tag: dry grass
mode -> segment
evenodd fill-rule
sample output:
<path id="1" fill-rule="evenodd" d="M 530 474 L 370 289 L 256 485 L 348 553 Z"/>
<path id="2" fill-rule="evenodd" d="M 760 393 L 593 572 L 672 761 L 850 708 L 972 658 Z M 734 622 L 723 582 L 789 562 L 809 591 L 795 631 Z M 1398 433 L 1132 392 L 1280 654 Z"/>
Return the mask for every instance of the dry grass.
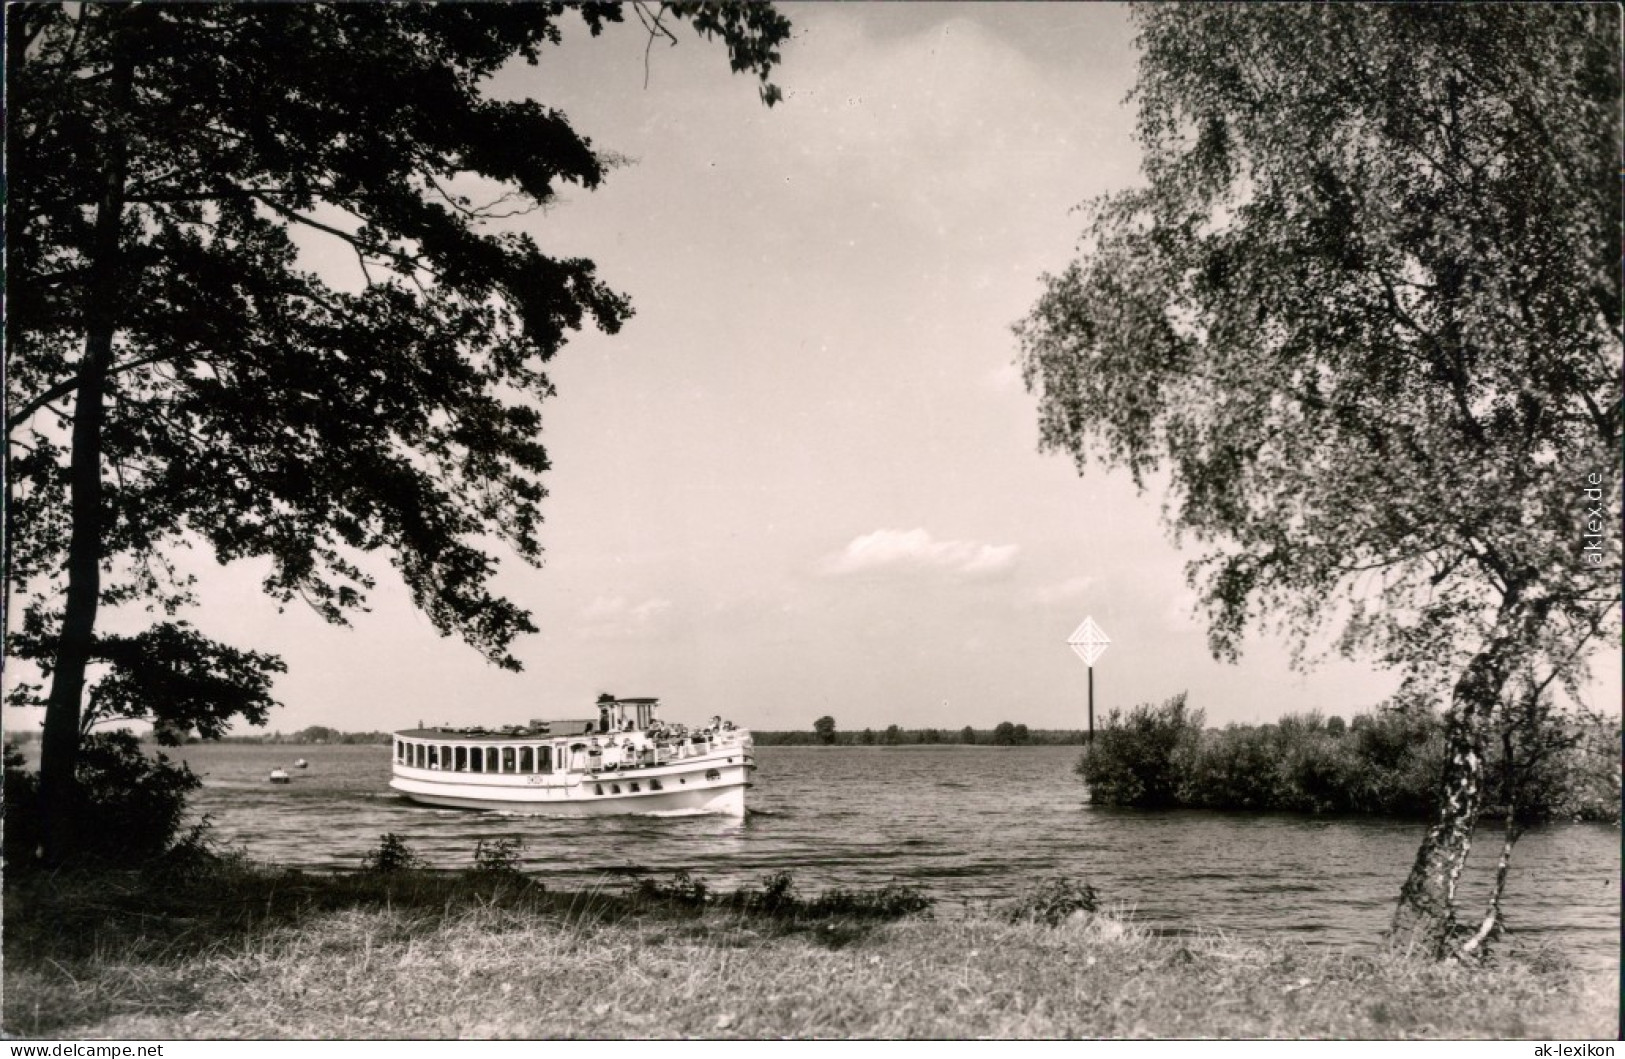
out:
<path id="1" fill-rule="evenodd" d="M 11 1035 L 140 1038 L 897 1038 L 1611 1038 L 1617 1031 L 1617 974 L 1586 977 L 1535 961 L 1477 970 L 1320 950 L 1285 941 L 1154 937 L 1121 914 L 1078 915 L 1059 924 L 1011 923 L 981 910 L 890 921 L 838 916 L 812 919 L 642 903 L 607 894 L 550 895 L 515 880 L 410 876 L 393 880 L 333 879 L 248 873 L 186 899 L 182 886 L 156 901 L 131 879 L 127 890 L 78 882 L 8 888 L 4 1028 Z"/>

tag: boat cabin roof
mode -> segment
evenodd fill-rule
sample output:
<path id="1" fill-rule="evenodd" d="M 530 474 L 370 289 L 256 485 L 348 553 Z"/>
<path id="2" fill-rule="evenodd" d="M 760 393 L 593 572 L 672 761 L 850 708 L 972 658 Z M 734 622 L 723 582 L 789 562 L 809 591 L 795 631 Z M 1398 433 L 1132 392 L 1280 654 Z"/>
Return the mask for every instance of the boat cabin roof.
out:
<path id="1" fill-rule="evenodd" d="M 597 716 L 555 720 L 532 720 L 527 724 L 486 727 L 424 726 L 394 732 L 399 737 L 430 740 L 443 739 L 475 739 L 486 741 L 553 739 L 619 729 L 624 722 L 646 725 L 654 723 L 659 700 L 651 697 L 609 699 L 596 703 Z"/>
<path id="2" fill-rule="evenodd" d="M 552 740 L 581 734 L 589 723 L 595 727 L 598 719 L 581 717 L 576 719 L 550 720 L 539 726 L 536 721 L 526 725 L 510 725 L 491 728 L 476 726 L 429 726 L 395 731 L 394 735 L 405 738 L 459 740 L 475 739 L 488 742 Z"/>

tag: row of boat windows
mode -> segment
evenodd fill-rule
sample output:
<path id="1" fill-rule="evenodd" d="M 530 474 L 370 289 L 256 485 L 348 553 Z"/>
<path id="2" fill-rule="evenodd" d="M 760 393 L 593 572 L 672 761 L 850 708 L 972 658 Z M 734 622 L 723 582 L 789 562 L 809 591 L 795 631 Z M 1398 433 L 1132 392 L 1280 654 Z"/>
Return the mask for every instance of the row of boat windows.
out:
<path id="1" fill-rule="evenodd" d="M 396 760 L 402 764 L 419 768 L 464 772 L 533 774 L 553 771 L 553 746 L 497 746 L 438 745 L 397 741 L 396 746 Z M 565 757 L 562 747 L 560 757 Z"/>

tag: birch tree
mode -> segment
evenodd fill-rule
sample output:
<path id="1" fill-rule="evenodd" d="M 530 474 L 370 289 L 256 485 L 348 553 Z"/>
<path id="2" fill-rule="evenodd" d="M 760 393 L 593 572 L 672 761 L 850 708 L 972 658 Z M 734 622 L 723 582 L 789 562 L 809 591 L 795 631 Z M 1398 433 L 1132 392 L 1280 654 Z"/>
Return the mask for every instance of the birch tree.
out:
<path id="1" fill-rule="evenodd" d="M 1038 397 L 1042 447 L 1127 470 L 1141 487 L 1165 490 L 1164 518 L 1177 539 L 1201 548 L 1186 572 L 1207 608 L 1213 654 L 1232 660 L 1255 625 L 1288 637 L 1304 662 L 1318 636 L 1403 674 L 1406 689 L 1444 704 L 1448 744 L 1439 811 L 1402 886 L 1392 927 L 1398 945 L 1440 956 L 1460 954 L 1467 929 L 1459 924 L 1456 887 L 1484 801 L 1486 744 L 1502 713 L 1532 684 L 1577 693 L 1596 645 L 1617 640 L 1620 576 L 1620 11 L 1608 6 L 1437 5 L 1156 5 L 1139 8 L 1138 129 L 1144 184 L 1089 202 L 1078 260 L 1054 276 L 1018 332 L 1027 385 Z"/>

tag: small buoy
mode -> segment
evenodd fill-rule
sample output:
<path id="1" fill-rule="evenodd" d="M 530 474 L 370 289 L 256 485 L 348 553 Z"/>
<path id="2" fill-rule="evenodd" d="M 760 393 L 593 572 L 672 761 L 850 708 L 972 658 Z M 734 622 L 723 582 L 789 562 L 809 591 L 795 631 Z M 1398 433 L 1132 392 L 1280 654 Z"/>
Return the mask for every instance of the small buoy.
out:
<path id="1" fill-rule="evenodd" d="M 290 778 L 287 772 L 281 769 L 274 769 L 270 772 L 269 781 L 274 784 L 286 784 L 290 782 Z"/>
<path id="2" fill-rule="evenodd" d="M 295 762 L 295 768 L 303 769 L 308 767 L 308 763 L 305 759 L 301 758 Z"/>

